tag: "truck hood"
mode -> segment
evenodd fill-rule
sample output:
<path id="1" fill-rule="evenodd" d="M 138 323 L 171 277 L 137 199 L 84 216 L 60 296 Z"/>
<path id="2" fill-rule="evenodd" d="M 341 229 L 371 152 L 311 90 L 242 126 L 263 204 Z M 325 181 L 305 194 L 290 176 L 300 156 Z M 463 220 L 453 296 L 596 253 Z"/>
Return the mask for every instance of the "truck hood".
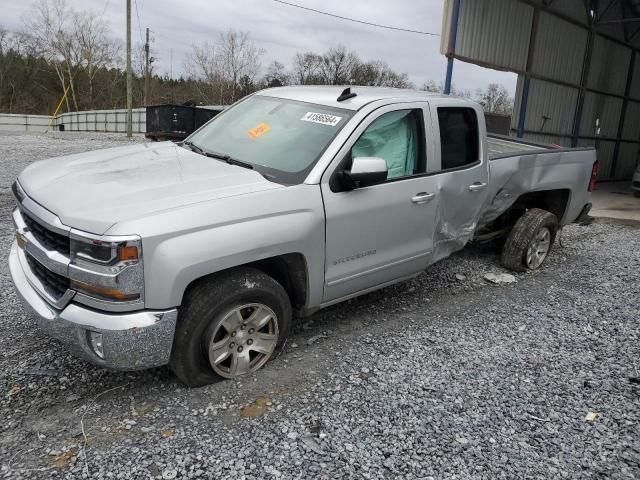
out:
<path id="1" fill-rule="evenodd" d="M 101 235 L 116 223 L 164 210 L 177 208 L 196 203 L 283 187 L 267 180 L 258 172 L 203 156 L 170 142 L 139 144 L 78 154 L 35 162 L 21 173 L 18 180 L 28 196 L 59 217 L 63 224 L 81 230 Z"/>

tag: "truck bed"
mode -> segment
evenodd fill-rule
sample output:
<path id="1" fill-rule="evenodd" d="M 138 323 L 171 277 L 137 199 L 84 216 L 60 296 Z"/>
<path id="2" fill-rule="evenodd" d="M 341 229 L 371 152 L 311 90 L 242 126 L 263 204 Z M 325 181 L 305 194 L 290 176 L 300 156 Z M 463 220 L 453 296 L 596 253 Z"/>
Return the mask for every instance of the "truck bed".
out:
<path id="1" fill-rule="evenodd" d="M 534 192 L 545 192 L 563 190 L 569 193 L 568 203 L 562 217 L 558 219 L 561 226 L 575 220 L 589 199 L 588 187 L 593 165 L 596 160 L 596 152 L 593 147 L 571 148 L 541 144 L 499 135 L 489 135 L 487 139 L 490 163 L 490 183 L 488 200 L 477 226 L 482 228 L 492 222 L 510 207 L 520 196 Z"/>
<path id="2" fill-rule="evenodd" d="M 490 160 L 526 153 L 540 153 L 541 151 L 557 149 L 561 147 L 537 143 L 511 137 L 493 134 L 488 134 L 487 139 Z"/>

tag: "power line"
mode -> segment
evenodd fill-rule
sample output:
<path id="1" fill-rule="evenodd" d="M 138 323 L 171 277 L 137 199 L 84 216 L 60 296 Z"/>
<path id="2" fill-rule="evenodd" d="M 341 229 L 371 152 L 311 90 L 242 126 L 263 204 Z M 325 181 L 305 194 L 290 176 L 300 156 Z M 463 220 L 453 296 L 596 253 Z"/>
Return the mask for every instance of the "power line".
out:
<path id="1" fill-rule="evenodd" d="M 101 17 L 104 17 L 106 11 L 109 5 L 110 1 L 111 0 L 107 0 L 105 3 L 105 5 L 102 12 Z"/>
<path id="2" fill-rule="evenodd" d="M 297 8 L 332 17 L 344 20 L 367 25 L 387 29 L 429 36 L 440 36 L 440 34 L 403 28 L 369 22 L 327 12 L 280 0 L 272 0 L 278 3 Z"/>
<path id="3" fill-rule="evenodd" d="M 145 44 L 144 43 L 141 27 L 140 18 L 138 10 L 137 0 L 134 0 L 134 2 L 136 13 L 138 26 L 141 43 Z"/>

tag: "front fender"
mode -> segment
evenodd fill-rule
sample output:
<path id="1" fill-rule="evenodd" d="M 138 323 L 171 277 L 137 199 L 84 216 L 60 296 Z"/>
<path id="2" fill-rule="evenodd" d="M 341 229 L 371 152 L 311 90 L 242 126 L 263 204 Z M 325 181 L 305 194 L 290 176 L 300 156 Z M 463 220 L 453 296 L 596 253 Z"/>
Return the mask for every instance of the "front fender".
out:
<path id="1" fill-rule="evenodd" d="M 308 307 L 321 304 L 324 273 L 324 211 L 318 185 L 300 185 L 285 188 L 221 199 L 215 201 L 165 212 L 135 222 L 143 240 L 143 253 L 145 269 L 145 307 L 156 309 L 180 306 L 185 291 L 190 283 L 207 275 L 267 258 L 292 253 L 298 253 L 304 256 L 308 270 Z"/>

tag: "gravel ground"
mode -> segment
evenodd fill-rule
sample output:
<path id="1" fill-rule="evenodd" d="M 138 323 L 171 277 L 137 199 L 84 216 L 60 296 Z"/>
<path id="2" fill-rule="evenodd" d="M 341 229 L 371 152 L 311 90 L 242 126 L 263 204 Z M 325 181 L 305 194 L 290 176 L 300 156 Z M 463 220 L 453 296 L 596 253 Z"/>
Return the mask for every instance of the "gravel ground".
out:
<path id="1" fill-rule="evenodd" d="M 640 386 L 629 381 L 640 369 L 639 287 L 640 283 L 640 229 L 634 225 L 596 224 L 586 227 L 572 226 L 564 229 L 564 249 L 557 246 L 542 271 L 516 275 L 516 283 L 495 285 L 482 279 L 486 273 L 503 273 L 496 250 L 474 245 L 434 266 L 418 278 L 326 310 L 299 322 L 283 351 L 260 372 L 241 381 L 226 381 L 192 391 L 181 386 L 166 368 L 134 373 L 108 372 L 69 357 L 55 341 L 41 337 L 27 319 L 12 288 L 6 263 L 1 264 L 0 355 L 0 477 L 9 478 L 422 478 L 640 478 Z M 6 255 L 11 241 L 9 185 L 17 173 L 32 160 L 123 143 L 121 137 L 59 134 L 53 137 L 0 136 L 1 246 Z"/>

